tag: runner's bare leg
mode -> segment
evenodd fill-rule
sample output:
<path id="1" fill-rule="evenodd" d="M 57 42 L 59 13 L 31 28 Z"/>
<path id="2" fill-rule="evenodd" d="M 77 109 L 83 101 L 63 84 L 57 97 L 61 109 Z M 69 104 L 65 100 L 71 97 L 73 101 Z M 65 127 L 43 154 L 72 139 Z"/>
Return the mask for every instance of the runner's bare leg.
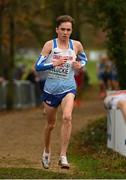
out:
<path id="1" fill-rule="evenodd" d="M 74 103 L 74 99 L 75 95 L 72 93 L 70 93 L 66 95 L 62 101 L 61 105 L 63 113 L 62 121 L 61 132 L 61 150 L 60 155 L 62 156 L 66 156 L 68 146 L 71 133 L 72 125 L 72 114 Z"/>
<path id="2" fill-rule="evenodd" d="M 54 128 L 55 127 L 56 115 L 57 108 L 52 107 L 48 105 L 45 103 L 44 102 L 44 107 L 46 111 L 47 123 L 46 121 L 45 130 L 44 136 L 45 148 L 45 152 L 48 153 L 49 153 L 51 148 L 50 146 L 51 136 L 51 132 Z"/>

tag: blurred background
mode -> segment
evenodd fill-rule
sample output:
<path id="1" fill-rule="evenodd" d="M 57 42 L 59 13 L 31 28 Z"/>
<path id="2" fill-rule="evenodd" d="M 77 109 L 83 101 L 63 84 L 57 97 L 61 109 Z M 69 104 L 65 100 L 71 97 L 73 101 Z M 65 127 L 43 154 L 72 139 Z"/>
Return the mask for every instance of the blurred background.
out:
<path id="1" fill-rule="evenodd" d="M 100 90 L 101 83 L 101 79 L 98 78 L 98 64 L 101 58 L 105 56 L 114 63 L 118 77 L 118 81 L 119 85 L 115 87 L 107 85 L 104 89 L 125 89 L 126 83 L 126 27 L 126 1 L 122 0 L 111 0 L 107 1 L 99 0 L 51 0 L 0 0 L 0 109 L 10 109 L 14 107 L 25 107 L 40 105 L 40 98 L 41 91 L 39 88 L 39 83 L 42 78 L 42 74 L 37 74 L 34 70 L 34 64 L 41 51 L 41 49 L 46 41 L 56 37 L 55 30 L 55 21 L 57 16 L 65 14 L 71 15 L 75 20 L 74 30 L 71 38 L 81 41 L 84 47 L 84 49 L 88 57 L 88 64 L 84 70 L 83 87 L 81 89 L 85 90 L 90 85 L 98 85 Z"/>

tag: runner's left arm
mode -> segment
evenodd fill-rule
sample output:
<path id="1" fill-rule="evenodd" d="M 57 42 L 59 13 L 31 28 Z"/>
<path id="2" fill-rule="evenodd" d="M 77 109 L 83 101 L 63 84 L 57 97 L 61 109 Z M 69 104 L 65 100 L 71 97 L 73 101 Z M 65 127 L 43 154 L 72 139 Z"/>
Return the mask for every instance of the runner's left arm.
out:
<path id="1" fill-rule="evenodd" d="M 86 65 L 87 61 L 87 57 L 85 52 L 84 52 L 82 44 L 79 42 L 78 47 L 77 61 L 79 61 L 80 62 L 82 67 Z"/>

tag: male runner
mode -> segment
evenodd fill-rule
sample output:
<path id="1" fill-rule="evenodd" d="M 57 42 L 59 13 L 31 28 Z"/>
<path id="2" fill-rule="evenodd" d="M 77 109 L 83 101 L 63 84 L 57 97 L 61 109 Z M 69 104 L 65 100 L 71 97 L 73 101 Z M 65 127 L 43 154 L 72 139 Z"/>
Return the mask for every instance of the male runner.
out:
<path id="1" fill-rule="evenodd" d="M 78 70 L 84 66 L 87 62 L 87 58 L 84 52 L 82 44 L 78 41 L 70 39 L 70 36 L 72 32 L 73 22 L 74 21 L 72 17 L 67 15 L 57 17 L 57 23 L 56 28 L 57 38 L 46 42 L 38 59 L 35 66 L 36 71 L 48 71 L 48 75 L 45 84 L 44 88 L 44 92 L 42 100 L 44 101 L 45 111 L 46 109 L 47 123 L 45 129 L 45 133 L 44 146 L 45 146 L 42 157 L 42 163 L 45 168 L 49 168 L 50 162 L 51 147 L 50 146 L 51 132 L 55 125 L 56 115 L 57 109 L 59 105 L 61 105 L 62 111 L 62 115 L 61 138 L 61 148 L 60 152 L 59 165 L 63 168 L 69 168 L 69 164 L 67 160 L 67 150 L 71 133 L 72 123 L 72 115 L 74 100 L 76 93 L 76 83 L 74 77 L 74 70 Z"/>

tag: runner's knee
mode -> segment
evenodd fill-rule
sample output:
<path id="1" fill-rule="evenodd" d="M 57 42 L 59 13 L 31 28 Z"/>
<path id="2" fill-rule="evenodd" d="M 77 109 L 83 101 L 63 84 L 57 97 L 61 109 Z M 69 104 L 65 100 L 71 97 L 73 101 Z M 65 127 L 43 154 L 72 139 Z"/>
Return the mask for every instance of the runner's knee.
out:
<path id="1" fill-rule="evenodd" d="M 63 115 L 63 122 L 64 124 L 71 125 L 71 122 L 72 118 L 71 114 L 67 114 Z"/>
<path id="2" fill-rule="evenodd" d="M 118 107 L 121 109 L 126 109 L 126 101 L 122 100 L 121 99 L 118 103 Z"/>
<path id="3" fill-rule="evenodd" d="M 53 124 L 48 124 L 47 128 L 50 130 L 53 130 L 55 126 L 55 123 L 51 123 Z"/>

